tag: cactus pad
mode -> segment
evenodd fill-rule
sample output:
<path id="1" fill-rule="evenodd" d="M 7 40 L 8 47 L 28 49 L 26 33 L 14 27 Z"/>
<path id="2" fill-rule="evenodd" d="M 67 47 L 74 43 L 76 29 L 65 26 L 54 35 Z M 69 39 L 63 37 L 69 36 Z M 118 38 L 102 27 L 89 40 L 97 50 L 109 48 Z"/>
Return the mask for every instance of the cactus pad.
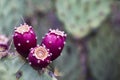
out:
<path id="1" fill-rule="evenodd" d="M 89 45 L 89 60 L 91 70 L 93 75 L 96 79 L 97 80 L 120 80 L 120 71 L 119 73 L 120 66 L 119 62 L 120 58 L 120 46 L 119 41 L 120 43 L 120 38 L 119 34 L 115 32 L 114 28 L 113 28 L 109 25 L 103 25 L 100 29 L 98 33 L 95 37 L 90 40 L 88 45 Z"/>
<path id="2" fill-rule="evenodd" d="M 54 76 L 50 76 L 49 73 L 49 72 L 47 69 L 44 73 L 40 74 L 35 70 L 26 62 L 23 60 L 18 56 L 13 55 L 9 55 L 9 56 L 1 60 L 0 61 L 0 80 L 57 80 Z"/>
<path id="3" fill-rule="evenodd" d="M 72 35 L 74 36 L 72 37 L 78 38 L 82 38 L 86 36 L 90 31 L 97 28 L 104 19 L 106 19 L 107 16 L 110 12 L 110 5 L 112 1 L 113 0 L 57 0 L 56 3 L 57 14 L 59 18 L 64 24 L 66 30 Z"/>

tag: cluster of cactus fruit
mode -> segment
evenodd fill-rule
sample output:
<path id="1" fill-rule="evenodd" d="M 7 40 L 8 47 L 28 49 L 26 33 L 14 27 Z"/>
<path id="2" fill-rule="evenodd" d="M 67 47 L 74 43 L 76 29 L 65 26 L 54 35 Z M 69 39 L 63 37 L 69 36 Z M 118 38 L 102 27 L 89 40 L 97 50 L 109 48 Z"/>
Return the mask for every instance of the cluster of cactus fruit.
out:
<path id="1" fill-rule="evenodd" d="M 27 25 L 28 24 L 22 24 L 24 25 L 20 25 L 20 26 L 15 28 L 13 38 L 14 43 L 15 47 L 15 48 L 20 55 L 28 60 L 29 64 L 35 69 L 37 70 L 41 70 L 43 68 L 47 67 L 50 63 L 50 62 L 54 60 L 59 56 L 60 56 L 60 55 L 65 43 L 66 35 L 63 31 L 59 31 L 58 29 L 54 30 L 55 29 L 50 29 L 48 33 L 44 36 L 42 41 L 40 45 L 37 45 L 37 37 L 35 33 L 35 32 L 32 27 Z"/>

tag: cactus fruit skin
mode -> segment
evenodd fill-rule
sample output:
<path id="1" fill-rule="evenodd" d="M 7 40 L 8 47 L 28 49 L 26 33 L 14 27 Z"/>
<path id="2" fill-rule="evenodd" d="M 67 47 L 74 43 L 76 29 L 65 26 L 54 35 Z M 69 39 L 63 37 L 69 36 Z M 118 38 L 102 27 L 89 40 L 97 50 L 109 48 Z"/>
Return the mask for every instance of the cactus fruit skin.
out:
<path id="1" fill-rule="evenodd" d="M 41 45 L 45 46 L 48 50 L 49 48 L 49 50 L 51 57 L 52 62 L 54 60 L 59 56 L 60 56 L 60 52 L 61 53 L 65 43 L 66 37 L 67 36 L 66 33 L 65 35 L 63 31 L 59 31 L 57 28 L 56 30 L 52 29 L 54 30 L 50 29 L 49 31 L 45 36 L 42 41 Z"/>
<path id="2" fill-rule="evenodd" d="M 29 63 L 34 69 L 38 70 L 46 67 L 50 62 L 50 57 L 48 49 L 44 48 L 46 47 L 40 46 L 38 46 L 34 48 L 30 51 L 28 58 Z"/>
<path id="3" fill-rule="evenodd" d="M 36 46 L 37 42 L 37 38 L 35 33 L 32 27 L 27 25 L 28 24 L 24 24 L 16 28 L 13 36 L 14 46 L 15 44 L 16 49 L 20 54 L 22 56 L 26 58 L 27 58 L 31 48 L 37 47 Z"/>
<path id="4" fill-rule="evenodd" d="M 79 39 L 83 38 L 88 35 L 91 31 L 97 28 L 98 28 L 101 23 L 102 22 L 106 19 L 108 14 L 110 13 L 111 9 L 111 4 L 113 0 L 64 0 L 66 1 L 62 0 L 57 0 L 55 5 L 56 5 L 57 14 L 59 19 L 64 23 L 64 26 L 67 32 L 71 34 L 73 37 L 74 38 L 79 38 Z"/>

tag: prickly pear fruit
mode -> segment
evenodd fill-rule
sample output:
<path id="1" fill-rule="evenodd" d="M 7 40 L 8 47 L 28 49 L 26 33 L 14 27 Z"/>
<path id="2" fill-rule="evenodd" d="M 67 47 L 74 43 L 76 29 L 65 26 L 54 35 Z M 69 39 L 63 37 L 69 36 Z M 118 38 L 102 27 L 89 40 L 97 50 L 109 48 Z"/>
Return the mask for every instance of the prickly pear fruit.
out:
<path id="1" fill-rule="evenodd" d="M 8 43 L 9 39 L 4 35 L 0 35 L 0 52 L 2 52 L 8 49 Z"/>
<path id="2" fill-rule="evenodd" d="M 9 39 L 4 35 L 0 35 L 0 59 L 6 56 L 7 54 L 7 52 L 6 52 L 8 49 L 8 43 Z"/>
<path id="3" fill-rule="evenodd" d="M 45 46 L 48 50 L 49 48 L 49 50 L 51 57 L 52 62 L 54 60 L 59 56 L 60 56 L 60 52 L 61 53 L 65 43 L 66 37 L 66 33 L 65 35 L 63 31 L 59 31 L 57 28 L 56 30 L 52 29 L 54 30 L 50 29 L 49 31 L 43 39 L 41 45 Z"/>
<path id="4" fill-rule="evenodd" d="M 29 63 L 34 69 L 39 70 L 46 67 L 50 62 L 50 57 L 48 49 L 47 49 L 43 46 L 38 46 L 32 49 L 31 50 L 29 54 L 28 59 Z"/>
<path id="5" fill-rule="evenodd" d="M 30 49 L 35 47 L 37 43 L 37 39 L 36 41 L 37 38 L 35 33 L 32 27 L 27 25 L 28 24 L 24 24 L 22 25 L 18 26 L 20 27 L 15 28 L 15 31 L 13 37 L 14 44 L 16 48 L 16 49 L 20 55 L 26 58 L 27 58 L 30 51 Z"/>

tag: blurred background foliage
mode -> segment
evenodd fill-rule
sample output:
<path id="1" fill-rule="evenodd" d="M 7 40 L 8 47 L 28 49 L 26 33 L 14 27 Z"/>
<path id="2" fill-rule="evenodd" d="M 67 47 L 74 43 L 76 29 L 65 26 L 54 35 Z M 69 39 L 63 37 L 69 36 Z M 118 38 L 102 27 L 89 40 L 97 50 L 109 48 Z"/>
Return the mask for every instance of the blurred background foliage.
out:
<path id="1" fill-rule="evenodd" d="M 17 27 L 21 24 L 26 23 L 34 28 L 38 37 L 38 43 L 39 45 L 42 39 L 42 38 L 45 34 L 50 28 L 63 30 L 68 34 L 66 44 L 61 56 L 51 64 L 52 68 L 54 68 L 50 70 L 55 74 L 51 74 L 55 76 L 56 76 L 58 80 L 120 80 L 120 48 L 120 1 L 118 0 L 0 0 L 0 34 L 3 34 L 10 38 L 11 38 L 15 26 L 16 27 Z M 54 79 L 50 77 L 47 73 L 43 74 L 42 77 L 35 77 L 39 75 L 38 74 L 34 74 L 36 72 L 30 68 L 27 64 L 23 66 L 25 67 L 20 68 L 21 65 L 25 63 L 21 62 L 18 62 L 18 60 L 16 59 L 11 61 L 11 65 L 8 64 L 7 65 L 3 58 L 0 62 L 0 74 L 0 80 L 16 80 L 16 77 L 13 75 L 17 72 L 15 71 L 18 70 L 22 71 L 23 75 L 21 75 L 19 79 L 17 76 L 17 80 L 34 80 L 34 78 L 37 80 L 56 80 L 54 77 Z M 21 64 L 18 65 L 20 66 L 14 66 L 17 62 Z M 9 61 L 9 57 L 7 57 L 7 61 Z M 32 71 L 33 73 L 34 75 L 32 75 Z M 49 71 L 46 72 L 50 73 Z M 5 78 L 8 77 L 8 79 Z M 11 67 L 12 64 L 12 69 Z"/>

